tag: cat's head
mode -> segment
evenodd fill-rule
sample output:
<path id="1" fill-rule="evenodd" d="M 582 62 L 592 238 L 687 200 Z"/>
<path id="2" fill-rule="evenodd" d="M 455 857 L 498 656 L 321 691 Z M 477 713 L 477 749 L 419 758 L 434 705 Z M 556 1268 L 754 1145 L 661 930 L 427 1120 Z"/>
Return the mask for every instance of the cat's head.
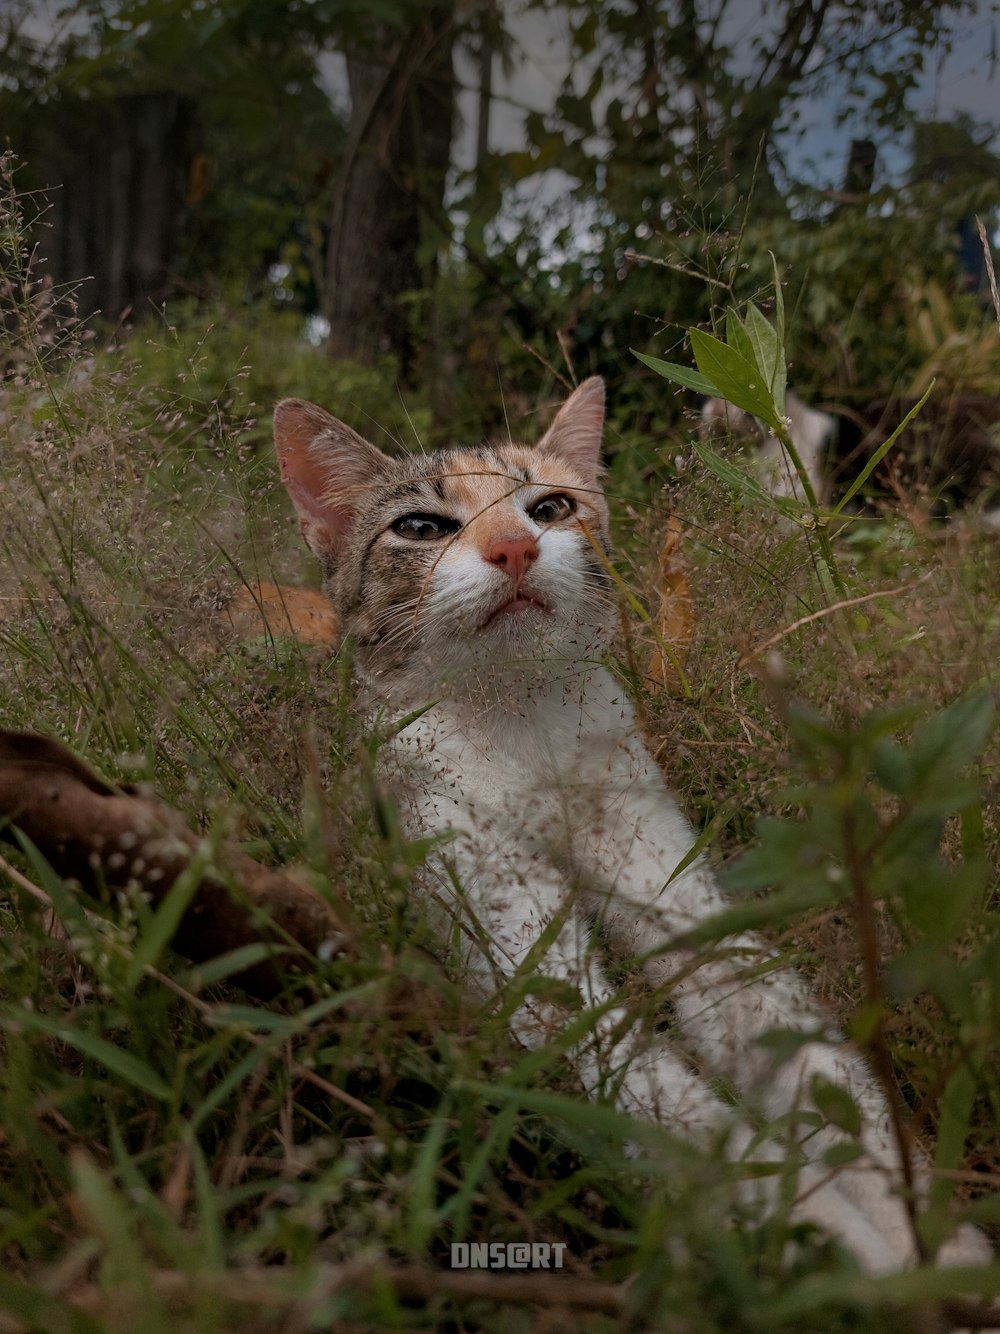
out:
<path id="1" fill-rule="evenodd" d="M 343 628 L 354 637 L 360 662 L 375 675 L 403 671 L 429 683 L 465 669 L 535 659 L 579 659 L 594 653 L 613 617 L 605 553 L 609 550 L 607 507 L 598 481 L 605 395 L 601 379 L 592 376 L 570 395 L 537 445 L 503 443 L 390 458 L 322 409 L 298 399 L 283 399 L 274 412 L 274 435 L 283 478 L 296 507 L 303 536 L 323 565 L 326 588 Z"/>

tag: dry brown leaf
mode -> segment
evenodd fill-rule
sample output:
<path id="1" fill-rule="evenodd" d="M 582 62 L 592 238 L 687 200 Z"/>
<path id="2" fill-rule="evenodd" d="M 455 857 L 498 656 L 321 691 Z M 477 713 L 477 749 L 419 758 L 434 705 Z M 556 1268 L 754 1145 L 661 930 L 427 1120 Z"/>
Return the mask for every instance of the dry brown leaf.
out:
<path id="1" fill-rule="evenodd" d="M 682 689 L 684 660 L 693 636 L 694 626 L 694 611 L 690 584 L 681 556 L 684 528 L 676 516 L 671 515 L 668 521 L 666 533 L 659 555 L 659 609 L 657 621 L 658 642 L 652 653 L 647 669 L 647 676 L 654 687 L 669 693 L 676 693 Z"/>

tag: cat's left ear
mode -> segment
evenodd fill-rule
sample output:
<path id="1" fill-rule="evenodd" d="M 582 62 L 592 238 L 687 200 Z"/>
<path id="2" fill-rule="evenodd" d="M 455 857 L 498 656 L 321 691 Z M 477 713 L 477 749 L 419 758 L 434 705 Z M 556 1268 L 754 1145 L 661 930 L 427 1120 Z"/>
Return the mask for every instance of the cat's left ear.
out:
<path id="1" fill-rule="evenodd" d="M 305 542 L 328 568 L 339 558 L 354 519 L 361 496 L 391 466 L 389 459 L 345 424 L 315 405 L 300 399 L 288 398 L 279 402 L 274 413 L 274 438 L 283 480 L 294 503 Z"/>
<path id="2" fill-rule="evenodd" d="M 536 447 L 562 459 L 574 469 L 588 485 L 597 486 L 605 411 L 605 389 L 602 377 L 592 376 L 582 382 L 572 393 L 559 410 L 551 425 Z"/>

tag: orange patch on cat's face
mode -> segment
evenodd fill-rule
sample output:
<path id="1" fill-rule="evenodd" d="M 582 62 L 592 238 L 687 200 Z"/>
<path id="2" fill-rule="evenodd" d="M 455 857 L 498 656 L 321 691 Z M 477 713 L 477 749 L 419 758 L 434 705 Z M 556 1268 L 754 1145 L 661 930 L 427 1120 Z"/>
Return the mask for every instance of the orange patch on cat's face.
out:
<path id="1" fill-rule="evenodd" d="M 541 498 L 547 491 L 571 494 L 577 502 L 581 515 L 595 522 L 600 529 L 606 521 L 606 507 L 600 494 L 585 485 L 580 477 L 562 461 L 526 447 L 508 446 L 496 451 L 503 463 L 510 466 L 508 471 L 473 457 L 460 460 L 443 480 L 449 502 L 471 517 L 465 521 L 467 530 L 479 544 L 501 532 L 507 533 L 513 528 L 525 527 L 528 522 L 520 496 L 529 489 L 534 498 Z M 531 481 L 522 480 L 525 473 Z"/>

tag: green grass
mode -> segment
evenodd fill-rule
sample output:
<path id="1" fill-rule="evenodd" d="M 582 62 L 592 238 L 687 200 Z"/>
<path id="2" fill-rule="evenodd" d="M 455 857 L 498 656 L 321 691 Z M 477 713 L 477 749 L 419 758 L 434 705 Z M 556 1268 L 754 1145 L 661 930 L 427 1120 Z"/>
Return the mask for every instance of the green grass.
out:
<path id="1" fill-rule="evenodd" d="M 519 1051 L 491 1006 L 462 988 L 409 891 L 422 852 L 399 841 L 354 716 L 347 663 L 284 639 L 237 640 L 221 610 L 242 582 L 311 578 L 264 436 L 271 397 L 296 391 L 344 412 L 343 397 L 401 433 L 389 375 L 330 366 L 261 316 L 247 344 L 229 328 L 143 332 L 121 349 L 93 354 L 70 327 L 50 351 L 51 315 L 25 301 L 7 350 L 0 471 L 0 719 L 63 738 L 111 779 L 148 781 L 198 829 L 233 828 L 261 860 L 306 862 L 318 887 L 348 898 L 361 930 L 360 958 L 318 966 L 306 989 L 263 1007 L 228 983 L 225 966 L 196 968 L 150 943 L 151 916 L 112 902 L 83 914 L 77 894 L 13 846 L 3 855 L 53 900 L 59 924 L 10 876 L 0 880 L 0 1331 L 556 1330 L 876 1330 L 898 1328 L 938 1297 L 998 1292 L 1000 1278 L 914 1273 L 876 1282 L 816 1232 L 742 1216 L 734 1167 L 581 1097 L 563 1050 Z M 956 920 L 921 927 L 910 861 L 869 858 L 880 946 L 891 954 L 887 1032 L 907 1098 L 929 1139 L 942 1126 L 941 1159 L 989 1225 L 1000 1210 L 965 1180 L 975 1167 L 995 1182 L 1000 947 L 987 868 L 998 863 L 997 742 L 939 754 L 923 787 L 885 783 L 886 745 L 929 747 L 926 720 L 997 672 L 1000 545 L 958 528 L 947 538 L 890 520 L 861 543 L 841 535 L 833 545 L 851 596 L 898 591 L 789 628 L 827 606 L 805 546 L 697 466 L 664 459 L 637 478 L 628 450 L 618 449 L 608 491 L 619 504 L 620 568 L 641 602 L 656 603 L 656 552 L 671 508 L 683 515 L 697 620 L 686 698 L 651 694 L 642 674 L 652 632 L 633 616 L 621 668 L 637 688 L 651 742 L 693 819 L 716 824 L 715 854 L 737 888 L 795 887 L 789 829 L 807 846 L 852 793 L 884 835 L 912 816 L 918 835 L 940 822 L 944 889 L 977 867 Z M 843 897 L 806 916 L 749 898 L 845 1023 L 865 1006 L 857 906 Z M 447 1269 L 452 1241 L 565 1242 L 567 1274 L 504 1289 L 508 1275 L 461 1276 Z M 834 721 L 827 729 L 794 711 L 804 698 Z M 917 707 L 878 724 L 871 713 L 903 702 Z"/>

